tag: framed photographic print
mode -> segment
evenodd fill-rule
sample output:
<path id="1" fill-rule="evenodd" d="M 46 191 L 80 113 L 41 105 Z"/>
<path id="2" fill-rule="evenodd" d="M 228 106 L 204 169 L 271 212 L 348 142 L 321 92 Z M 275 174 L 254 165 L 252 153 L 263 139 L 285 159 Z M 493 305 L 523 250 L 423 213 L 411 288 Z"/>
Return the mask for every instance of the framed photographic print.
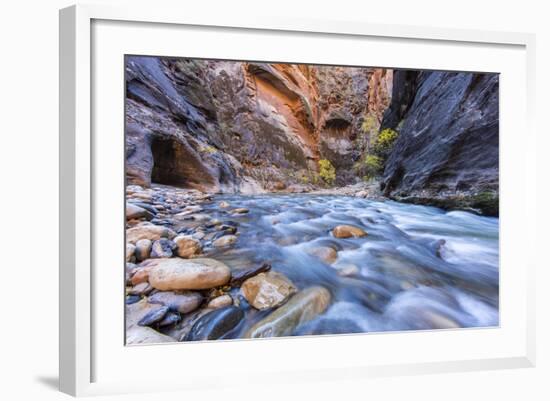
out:
<path id="1" fill-rule="evenodd" d="M 138 9 L 79 6 L 61 10 L 61 146 L 61 266 L 60 378 L 62 391 L 77 395 L 164 389 L 189 389 L 228 385 L 243 373 L 261 382 L 267 376 L 290 382 L 297 373 L 308 380 L 352 374 L 357 379 L 379 375 L 531 366 L 534 360 L 532 269 L 529 235 L 535 217 L 534 200 L 517 187 L 534 185 L 534 135 L 529 125 L 533 98 L 533 39 L 531 35 L 313 21 L 258 19 L 254 22 Z M 231 371 L 209 361 L 221 354 L 233 363 Z M 161 368 L 146 371 L 135 368 L 149 361 Z M 519 132 L 524 146 L 513 145 Z"/>

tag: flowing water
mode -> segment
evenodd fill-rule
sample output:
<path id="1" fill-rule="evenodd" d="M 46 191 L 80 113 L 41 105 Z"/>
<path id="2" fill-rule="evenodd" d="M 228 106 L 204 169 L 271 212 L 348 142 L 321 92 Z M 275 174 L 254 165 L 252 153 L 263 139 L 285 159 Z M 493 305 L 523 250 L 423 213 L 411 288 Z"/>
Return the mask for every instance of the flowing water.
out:
<path id="1" fill-rule="evenodd" d="M 283 273 L 300 289 L 319 284 L 329 289 L 332 295 L 331 305 L 325 313 L 296 329 L 294 334 L 328 334 L 399 330 L 494 326 L 499 324 L 498 306 L 499 302 L 499 223 L 497 218 L 483 217 L 468 212 L 456 211 L 447 212 L 437 208 L 386 201 L 380 202 L 351 197 L 291 194 L 293 195 L 218 196 L 209 204 L 203 205 L 206 213 L 222 221 L 238 223 L 239 238 L 235 246 L 227 250 L 207 249 L 207 255 L 223 261 L 233 268 L 252 266 L 267 262 L 271 263 L 273 270 Z M 331 230 L 342 223 L 363 228 L 369 234 L 365 237 L 344 239 L 334 238 Z M 318 247 L 331 247 L 338 251 L 336 260 L 331 265 L 310 254 Z M 249 213 L 242 215 L 230 215 L 217 205 L 223 200 L 229 202 L 231 206 L 249 208 Z M 248 326 L 262 317 L 261 313 L 250 317 Z M 240 333 L 233 333 L 232 337 L 238 337 Z"/>

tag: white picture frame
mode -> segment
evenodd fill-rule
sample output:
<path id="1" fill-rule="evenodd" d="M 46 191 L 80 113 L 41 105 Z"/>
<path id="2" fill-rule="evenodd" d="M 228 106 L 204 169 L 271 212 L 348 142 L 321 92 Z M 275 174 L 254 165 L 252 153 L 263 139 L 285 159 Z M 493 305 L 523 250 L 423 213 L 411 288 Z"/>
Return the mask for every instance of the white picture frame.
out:
<path id="1" fill-rule="evenodd" d="M 174 389 L 192 389 L 229 385 L 232 377 L 223 378 L 213 372 L 210 376 L 190 373 L 189 379 L 177 381 L 172 377 L 150 377 L 148 381 L 133 382 L 121 374 L 103 374 L 101 366 L 111 365 L 120 372 L 124 362 L 117 358 L 163 358 L 175 351 L 167 351 L 172 345 L 136 347 L 129 351 L 122 348 L 107 355 L 107 343 L 118 340 L 124 348 L 123 338 L 117 337 L 119 328 L 113 329 L 115 339 L 98 335 L 97 326 L 106 327 L 104 306 L 96 305 L 95 292 L 105 276 L 94 271 L 98 260 L 104 257 L 96 254 L 98 248 L 97 234 L 106 224 L 100 222 L 103 207 L 97 196 L 106 180 L 97 179 L 99 169 L 124 168 L 118 164 L 99 165 L 98 160 L 118 160 L 115 154 L 123 140 L 123 130 L 114 130 L 112 140 L 118 144 L 109 153 L 102 138 L 97 141 L 93 133 L 103 123 L 95 120 L 104 106 L 93 102 L 94 86 L 104 79 L 101 60 L 108 60 L 103 55 L 93 58 L 106 46 L 105 37 L 110 38 L 112 55 L 118 58 L 123 50 L 120 32 L 131 29 L 137 38 L 140 30 L 151 29 L 143 39 L 166 34 L 165 29 L 193 29 L 193 35 L 207 35 L 212 32 L 229 32 L 245 39 L 255 34 L 293 36 L 314 40 L 337 38 L 341 41 L 381 40 L 397 44 L 404 41 L 411 46 L 427 44 L 438 46 L 443 54 L 447 45 L 457 52 L 473 49 L 481 53 L 495 47 L 493 66 L 499 49 L 511 59 L 509 78 L 505 75 L 504 88 L 519 88 L 518 104 L 523 107 L 516 116 L 503 118 L 503 133 L 510 126 L 525 131 L 524 144 L 518 156 L 520 166 L 513 171 L 501 160 L 503 230 L 522 225 L 526 232 L 535 232 L 536 216 L 533 189 L 529 198 L 506 185 L 507 176 L 535 189 L 535 134 L 532 126 L 534 107 L 534 35 L 519 33 L 493 32 L 390 25 L 375 25 L 361 22 L 262 18 L 228 19 L 222 16 L 183 14 L 179 11 L 146 7 L 117 8 L 101 5 L 79 5 L 60 10 L 60 390 L 72 395 L 88 395 Z M 512 249 L 507 246 L 516 238 L 501 238 L 501 248 L 506 250 L 504 257 L 511 259 L 519 252 L 532 255 L 521 266 L 521 275 L 510 277 L 509 286 L 502 286 L 502 305 L 519 305 L 513 311 L 516 322 L 508 326 L 506 318 L 498 329 L 369 335 L 337 336 L 322 338 L 288 339 L 222 342 L 187 346 L 186 355 L 192 357 L 213 349 L 246 359 L 263 352 L 304 354 L 312 357 L 309 364 L 299 359 L 293 369 L 286 370 L 277 364 L 270 373 L 283 383 L 297 380 L 314 380 L 343 377 L 362 377 L 535 366 L 534 312 L 534 272 L 536 260 L 528 239 L 516 243 Z M 494 347 L 484 352 L 478 350 L 462 357 L 445 356 L 422 360 L 413 353 L 394 358 L 376 357 L 364 362 L 347 355 L 322 365 L 313 357 L 317 346 L 329 349 L 328 355 L 337 355 L 344 341 L 356 347 L 385 338 L 396 344 L 410 339 L 418 344 L 438 344 L 453 337 L 453 341 L 494 342 Z M 109 221 L 123 229 L 120 203 L 108 217 Z M 116 285 L 110 285 L 103 293 L 116 305 Z M 219 54 L 219 58 L 246 58 L 245 53 L 230 57 L 218 49 L 207 55 Z M 111 127 L 120 127 L 124 116 L 114 112 Z M 165 44 L 158 53 L 179 56 Z M 107 185 L 123 185 L 117 173 Z M 119 254 L 109 254 L 112 260 L 122 260 L 123 246 Z M 261 382 L 262 367 L 252 373 Z M 116 74 L 105 79 L 117 79 L 124 71 L 118 69 Z M 296 60 L 297 55 L 289 56 L 282 61 Z M 503 136 L 502 147 L 511 146 Z M 444 59 L 437 67 L 445 69 Z M 121 317 L 118 311 L 109 318 Z M 510 329 L 510 334 L 498 336 Z"/>

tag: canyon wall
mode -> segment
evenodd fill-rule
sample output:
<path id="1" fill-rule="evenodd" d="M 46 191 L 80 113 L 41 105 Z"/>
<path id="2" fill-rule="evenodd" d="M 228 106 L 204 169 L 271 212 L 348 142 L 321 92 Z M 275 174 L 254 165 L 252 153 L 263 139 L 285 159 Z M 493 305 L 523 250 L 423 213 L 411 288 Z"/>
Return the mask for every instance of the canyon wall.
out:
<path id="1" fill-rule="evenodd" d="M 154 182 L 218 192 L 255 192 L 305 186 L 318 169 L 318 159 L 329 159 L 337 169 L 337 183 L 341 185 L 353 182 L 352 166 L 363 150 L 356 144 L 364 115 L 371 109 L 380 116 L 389 103 L 392 81 L 391 70 L 303 65 L 181 59 L 131 56 L 126 61 L 126 136 L 127 181 L 131 183 L 147 186 Z"/>
<path id="2" fill-rule="evenodd" d="M 498 147 L 499 143 L 499 74 L 480 74 L 472 73 L 395 71 L 392 101 L 383 119 L 382 127 L 399 130 L 399 136 L 387 161 L 381 184 L 386 195 L 401 200 L 435 205 L 447 208 L 470 207 L 481 209 L 484 214 L 498 215 L 499 159 Z"/>

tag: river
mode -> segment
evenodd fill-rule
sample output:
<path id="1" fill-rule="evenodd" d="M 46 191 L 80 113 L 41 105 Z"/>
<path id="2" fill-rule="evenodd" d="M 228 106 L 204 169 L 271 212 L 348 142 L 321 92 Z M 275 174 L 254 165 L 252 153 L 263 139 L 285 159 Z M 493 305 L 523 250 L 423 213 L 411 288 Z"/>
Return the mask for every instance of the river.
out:
<path id="1" fill-rule="evenodd" d="M 294 335 L 327 334 L 495 326 L 499 325 L 499 220 L 462 211 L 445 211 L 437 208 L 399 203 L 392 201 L 374 201 L 355 197 L 299 194 L 279 195 L 270 194 L 253 196 L 221 195 L 202 205 L 205 213 L 216 219 L 238 226 L 239 240 L 229 249 L 218 249 L 206 246 L 205 255 L 219 260 L 234 268 L 270 263 L 273 270 L 283 273 L 300 289 L 320 285 L 330 290 L 332 297 L 331 305 L 324 313 L 313 320 L 296 328 Z M 363 228 L 369 235 L 359 238 L 334 238 L 331 230 L 342 223 Z M 225 338 L 239 338 L 244 331 L 266 314 L 251 309 L 244 322 Z M 249 212 L 242 215 L 229 215 L 217 206 L 223 200 L 235 207 L 248 208 Z M 328 247 L 337 251 L 336 257 L 328 260 L 315 256 L 315 250 Z M 191 232 L 194 228 L 182 223 L 177 230 Z"/>

